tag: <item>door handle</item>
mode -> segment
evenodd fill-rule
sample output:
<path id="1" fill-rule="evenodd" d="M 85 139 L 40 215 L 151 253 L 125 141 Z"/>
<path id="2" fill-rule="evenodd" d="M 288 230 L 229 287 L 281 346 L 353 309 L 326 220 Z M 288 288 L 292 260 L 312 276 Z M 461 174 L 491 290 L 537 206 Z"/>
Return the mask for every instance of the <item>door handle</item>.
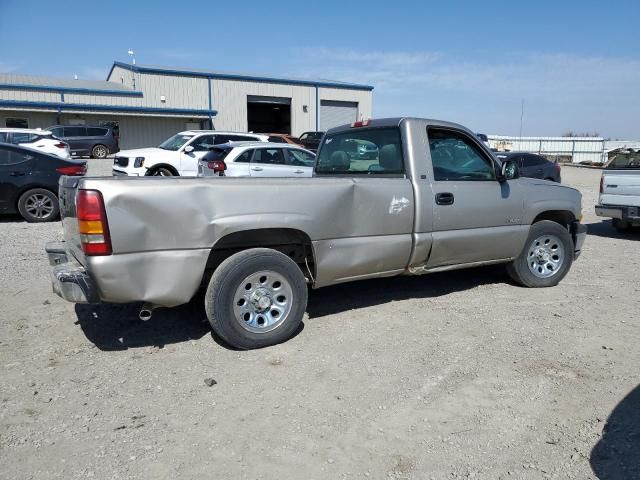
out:
<path id="1" fill-rule="evenodd" d="M 448 192 L 445 192 L 441 193 L 437 193 L 435 197 L 436 204 L 441 205 L 452 205 L 454 202 L 454 196 L 452 193 Z"/>
<path id="2" fill-rule="evenodd" d="M 261 171 L 264 169 L 261 167 L 257 167 L 258 166 L 254 167 L 251 167 L 251 170 L 256 171 Z"/>
<path id="3" fill-rule="evenodd" d="M 27 174 L 24 172 L 17 172 L 15 171 L 10 173 L 10 176 L 24 176 Z"/>
<path id="4" fill-rule="evenodd" d="M 305 172 L 302 170 L 295 170 L 294 173 L 299 174 L 301 174 Z"/>

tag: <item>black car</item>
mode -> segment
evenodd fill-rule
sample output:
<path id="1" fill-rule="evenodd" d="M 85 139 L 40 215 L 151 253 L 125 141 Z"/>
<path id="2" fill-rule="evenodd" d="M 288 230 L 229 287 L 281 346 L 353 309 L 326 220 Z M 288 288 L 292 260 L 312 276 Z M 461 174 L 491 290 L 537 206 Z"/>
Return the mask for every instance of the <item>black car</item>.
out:
<path id="1" fill-rule="evenodd" d="M 74 176 L 83 176 L 86 172 L 86 162 L 72 159 L 68 160 L 35 150 L 4 143 L 0 143 L 0 213 L 19 213 L 27 222 L 43 222 L 55 220 L 59 213 L 59 207 L 57 195 L 59 178 L 63 175 Z"/>
<path id="2" fill-rule="evenodd" d="M 536 178 L 554 181 L 560 183 L 561 181 L 561 166 L 556 162 L 552 162 L 548 160 L 540 155 L 524 152 L 496 152 L 495 155 L 501 160 L 509 160 L 513 161 L 518 165 L 521 176 L 525 177 Z"/>
<path id="3" fill-rule="evenodd" d="M 304 148 L 313 152 L 317 151 L 319 147 L 321 139 L 325 132 L 320 132 L 308 131 L 310 132 L 305 132 L 301 134 L 299 138 L 300 142 L 299 142 Z"/>
<path id="4" fill-rule="evenodd" d="M 105 158 L 111 153 L 115 153 L 119 151 L 119 128 L 110 126 L 62 126 L 58 125 L 47 128 L 56 137 L 69 144 L 71 154 L 78 157 L 87 156 L 100 159 Z"/>

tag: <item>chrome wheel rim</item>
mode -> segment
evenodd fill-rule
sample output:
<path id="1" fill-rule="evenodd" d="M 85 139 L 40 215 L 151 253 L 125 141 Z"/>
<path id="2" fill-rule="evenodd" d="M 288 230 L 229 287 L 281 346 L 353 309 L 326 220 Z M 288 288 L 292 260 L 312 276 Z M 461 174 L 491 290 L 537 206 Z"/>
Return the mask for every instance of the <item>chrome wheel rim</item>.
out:
<path id="1" fill-rule="evenodd" d="M 266 270 L 251 274 L 238 284 L 234 297 L 234 304 L 233 309 L 235 318 L 243 328 L 254 333 L 264 333 L 274 330 L 284 323 L 291 312 L 293 303 L 293 292 L 291 286 L 285 277 L 274 271 Z"/>
<path id="2" fill-rule="evenodd" d="M 565 250 L 563 245 L 559 238 L 554 235 L 544 235 L 535 239 L 529 246 L 527 259 L 529 271 L 538 278 L 549 278 L 557 274 L 563 265 L 565 260 Z"/>
<path id="3" fill-rule="evenodd" d="M 53 200 L 49 196 L 42 194 L 33 194 L 26 199 L 25 204 L 25 209 L 33 218 L 43 219 L 49 217 L 54 210 Z"/>
<path id="4" fill-rule="evenodd" d="M 94 151 L 94 155 L 98 158 L 102 158 L 106 157 L 106 148 L 101 146 L 97 146 L 99 147 L 95 147 Z"/>

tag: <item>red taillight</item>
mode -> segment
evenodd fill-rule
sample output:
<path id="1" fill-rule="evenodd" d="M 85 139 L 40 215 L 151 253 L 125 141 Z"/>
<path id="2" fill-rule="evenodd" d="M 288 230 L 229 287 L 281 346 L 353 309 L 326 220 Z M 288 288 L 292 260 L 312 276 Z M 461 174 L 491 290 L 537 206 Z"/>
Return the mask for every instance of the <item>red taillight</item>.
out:
<path id="1" fill-rule="evenodd" d="M 62 175 L 75 176 L 81 176 L 86 174 L 86 164 L 75 166 L 70 166 L 60 167 L 55 170 Z"/>
<path id="2" fill-rule="evenodd" d="M 96 190 L 79 190 L 77 194 L 76 203 L 77 216 L 82 247 L 84 252 L 88 256 L 97 256 L 110 255 L 112 250 L 105 208 L 102 194 Z"/>
<path id="3" fill-rule="evenodd" d="M 555 164 L 555 168 L 558 174 L 559 173 L 561 172 L 561 166 L 560 164 L 556 162 Z"/>
<path id="4" fill-rule="evenodd" d="M 364 120 L 362 121 L 357 121 L 352 123 L 351 126 L 352 128 L 356 128 L 368 126 L 370 122 L 370 120 Z"/>
<path id="5" fill-rule="evenodd" d="M 227 166 L 225 162 L 220 160 L 215 160 L 207 162 L 207 167 L 212 170 L 216 173 L 223 173 L 227 168 Z"/>
<path id="6" fill-rule="evenodd" d="M 604 176 L 601 176 L 600 183 L 600 185 L 599 190 L 600 194 L 604 193 Z"/>
<path id="7" fill-rule="evenodd" d="M 67 148 L 69 146 L 65 143 L 61 142 L 57 143 L 54 146 L 58 148 L 63 149 Z"/>

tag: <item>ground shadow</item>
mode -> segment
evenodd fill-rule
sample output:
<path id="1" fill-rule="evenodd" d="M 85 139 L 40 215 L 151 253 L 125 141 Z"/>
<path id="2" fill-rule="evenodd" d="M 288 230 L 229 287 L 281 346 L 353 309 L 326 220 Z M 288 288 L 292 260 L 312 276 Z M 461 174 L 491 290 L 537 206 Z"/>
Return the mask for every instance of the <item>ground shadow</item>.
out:
<path id="1" fill-rule="evenodd" d="M 77 304 L 75 308 L 77 321 L 87 338 L 100 350 L 110 351 L 153 346 L 161 348 L 166 345 L 201 338 L 211 331 L 206 315 L 203 298 L 199 293 L 190 303 L 170 309 L 164 308 L 155 309 L 151 320 L 144 322 L 137 318 L 142 304 L 97 304 L 93 305 Z M 436 297 L 453 292 L 466 290 L 484 284 L 504 283 L 509 281 L 503 266 L 493 266 L 462 271 L 446 272 L 416 277 L 396 277 L 356 282 L 310 291 L 307 311 L 310 318 L 317 318 L 353 309 L 378 305 L 399 300 Z M 227 349 L 235 349 L 219 338 L 212 334 L 214 342 Z M 303 322 L 293 336 L 300 334 L 304 328 Z"/>
<path id="2" fill-rule="evenodd" d="M 592 450 L 590 460 L 591 468 L 599 480 L 617 480 L 640 479 L 640 386 L 636 386 L 616 407 L 608 418 L 603 430 L 601 439 Z"/>
<path id="3" fill-rule="evenodd" d="M 587 224 L 588 231 L 588 235 L 598 236 L 600 237 L 633 240 L 640 240 L 640 227 L 636 227 L 624 232 L 618 232 L 613 226 L 611 220 L 606 220 L 596 223 Z"/>
<path id="4" fill-rule="evenodd" d="M 194 302 L 170 309 L 162 308 L 155 310 L 151 320 L 144 322 L 138 319 L 138 313 L 142 304 L 99 304 L 93 305 L 77 304 L 75 307 L 77 322 L 89 340 L 100 350 L 110 351 L 151 346 L 162 348 L 166 345 L 201 338 L 210 331 L 210 326 L 207 320 L 203 302 Z"/>
<path id="5" fill-rule="evenodd" d="M 0 223 L 22 223 L 26 224 L 27 223 L 23 218 L 23 217 L 18 214 L 3 214 L 1 215 L 0 216 Z"/>
<path id="6" fill-rule="evenodd" d="M 355 282 L 324 288 L 310 292 L 307 311 L 310 318 L 317 318 L 353 309 L 373 306 L 400 300 L 415 298 L 429 298 L 469 289 L 485 284 L 509 283 L 509 279 L 503 265 L 429 274 L 421 276 L 403 276 Z"/>

